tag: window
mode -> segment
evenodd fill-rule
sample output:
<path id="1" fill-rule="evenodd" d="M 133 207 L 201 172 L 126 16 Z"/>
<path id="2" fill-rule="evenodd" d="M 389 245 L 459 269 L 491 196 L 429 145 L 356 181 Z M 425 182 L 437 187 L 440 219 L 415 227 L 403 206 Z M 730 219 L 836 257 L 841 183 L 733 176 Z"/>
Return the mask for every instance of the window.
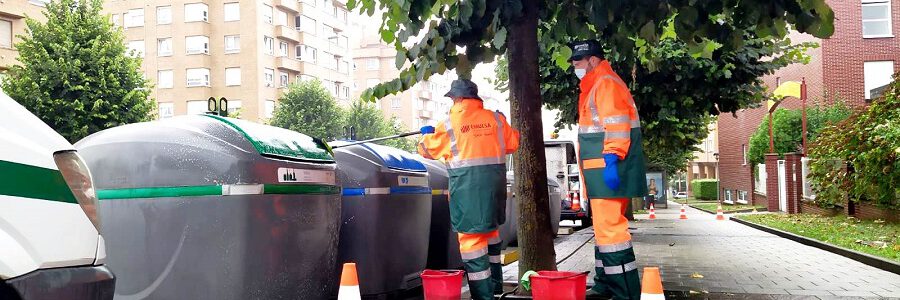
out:
<path id="1" fill-rule="evenodd" d="M 174 87 L 173 72 L 172 70 L 159 70 L 158 73 L 157 84 L 158 88 L 165 89 L 173 88 Z"/>
<path id="2" fill-rule="evenodd" d="M 240 52 L 240 36 L 238 35 L 228 35 L 230 36 L 225 36 L 225 53 L 236 53 Z"/>
<path id="3" fill-rule="evenodd" d="M 195 68 L 191 69 L 187 69 L 186 73 L 187 81 L 187 87 L 210 86 L 210 70 L 205 68 Z"/>
<path id="4" fill-rule="evenodd" d="M 170 56 L 173 54 L 172 43 L 172 38 L 160 38 L 162 39 L 158 39 L 158 46 L 157 50 L 158 56 Z"/>
<path id="5" fill-rule="evenodd" d="M 234 113 L 235 115 L 242 107 L 242 101 L 240 100 L 228 100 L 227 108 L 227 112 L 230 117 L 234 117 Z"/>
<path id="6" fill-rule="evenodd" d="M 49 0 L 29 0 L 28 2 L 33 5 L 44 7 L 45 7 L 48 2 L 49 4 Z"/>
<path id="7" fill-rule="evenodd" d="M 0 19 L 0 48 L 12 48 L 12 22 L 7 20 Z"/>
<path id="8" fill-rule="evenodd" d="M 891 4 L 890 0 L 862 0 L 862 15 L 863 37 L 866 38 L 892 37 L 891 10 Z"/>
<path id="9" fill-rule="evenodd" d="M 279 56 L 286 57 L 288 56 L 288 44 L 285 42 L 279 42 Z"/>
<path id="10" fill-rule="evenodd" d="M 730 204 L 733 203 L 732 196 L 732 190 L 725 190 L 724 201 L 725 202 Z"/>
<path id="11" fill-rule="evenodd" d="M 264 4 L 263 5 L 262 12 L 262 16 L 265 23 L 272 24 L 273 22 L 273 10 L 272 6 Z"/>
<path id="12" fill-rule="evenodd" d="M 737 194 L 737 202 L 743 204 L 747 204 L 747 191 L 738 191 Z"/>
<path id="13" fill-rule="evenodd" d="M 272 118 L 275 108 L 275 101 L 273 100 L 265 100 L 264 107 L 265 118 Z"/>
<path id="14" fill-rule="evenodd" d="M 170 118 L 174 116 L 174 103 L 168 102 L 164 103 L 159 103 L 159 118 L 161 119 Z"/>
<path id="15" fill-rule="evenodd" d="M 285 73 L 281 73 L 280 76 L 280 84 L 279 86 L 283 88 L 283 87 L 287 87 L 289 83 L 289 75 Z"/>
<path id="16" fill-rule="evenodd" d="M 743 161 L 743 165 L 747 165 L 748 163 L 748 153 L 747 146 L 746 144 L 742 144 L 742 151 Z"/>
<path id="17" fill-rule="evenodd" d="M 270 55 L 274 55 L 274 39 L 271 37 L 265 36 L 263 40 L 264 41 L 264 45 L 265 53 Z"/>
<path id="18" fill-rule="evenodd" d="M 190 114 L 202 114 L 208 111 L 208 107 L 207 100 L 196 100 L 192 101 L 187 101 L 187 113 Z"/>
<path id="19" fill-rule="evenodd" d="M 297 17 L 300 21 L 297 25 L 297 29 L 315 35 L 317 30 L 317 24 L 316 20 L 311 18 L 304 15 L 300 16 Z"/>
<path id="20" fill-rule="evenodd" d="M 391 101 L 391 106 L 393 109 L 397 109 L 401 108 L 401 102 L 399 98 L 392 98 Z"/>
<path id="21" fill-rule="evenodd" d="M 349 98 L 350 96 L 350 87 L 346 86 L 344 86 L 342 87 L 343 91 L 343 98 Z"/>
<path id="22" fill-rule="evenodd" d="M 316 48 L 304 45 L 298 45 L 297 48 L 297 55 L 296 53 L 297 58 L 309 62 L 315 63 L 317 60 L 317 50 Z"/>
<path id="23" fill-rule="evenodd" d="M 367 64 L 367 70 L 378 70 L 380 67 L 380 60 L 377 58 L 368 58 L 367 61 L 366 66 Z"/>
<path id="24" fill-rule="evenodd" d="M 366 82 L 366 87 L 368 88 L 372 88 L 376 86 L 376 85 L 380 83 L 380 80 L 375 78 L 368 78 Z"/>
<path id="25" fill-rule="evenodd" d="M 144 25 L 144 10 L 141 8 L 137 9 L 132 9 L 125 13 L 124 18 L 124 27 L 127 28 L 136 27 L 140 27 Z"/>
<path id="26" fill-rule="evenodd" d="M 303 45 L 298 45 L 296 46 L 295 47 L 295 57 L 296 59 L 301 60 L 303 59 L 303 55 L 302 54 L 305 50 L 305 46 Z"/>
<path id="27" fill-rule="evenodd" d="M 187 36 L 186 39 L 186 54 L 209 54 L 209 38 L 206 36 Z"/>
<path id="28" fill-rule="evenodd" d="M 208 5 L 204 3 L 190 3 L 185 5 L 185 22 L 208 21 Z"/>
<path id="29" fill-rule="evenodd" d="M 118 14 L 113 14 L 111 17 L 111 21 L 114 27 L 116 27 L 120 26 L 121 16 Z"/>
<path id="30" fill-rule="evenodd" d="M 888 84 L 892 82 L 892 76 L 894 72 L 894 61 L 872 61 L 864 63 L 864 77 L 865 99 L 871 99 L 871 90 Z"/>
<path id="31" fill-rule="evenodd" d="M 280 10 L 276 10 L 275 12 L 275 16 L 274 25 L 279 26 L 286 26 L 288 17 L 287 18 L 287 13 Z"/>
<path id="32" fill-rule="evenodd" d="M 349 62 L 345 61 L 342 61 L 340 66 L 339 71 L 344 74 L 348 74 L 349 72 Z"/>
<path id="33" fill-rule="evenodd" d="M 224 6 L 224 20 L 225 22 L 232 21 L 239 21 L 240 19 L 240 8 L 239 3 L 225 3 Z"/>
<path id="34" fill-rule="evenodd" d="M 144 57 L 145 48 L 145 44 L 143 40 L 138 40 L 136 41 L 130 41 L 128 44 L 128 53 L 135 57 Z"/>
<path id="35" fill-rule="evenodd" d="M 241 85 L 241 69 L 236 67 L 234 68 L 226 68 L 225 71 L 225 85 L 228 86 L 237 86 Z"/>
<path id="36" fill-rule="evenodd" d="M 162 25 L 167 24 L 171 24 L 172 22 L 172 15 L 171 6 L 160 6 L 158 7 L 157 8 L 157 24 Z"/>
<path id="37" fill-rule="evenodd" d="M 266 87 L 273 87 L 274 81 L 274 70 L 272 69 L 266 68 L 264 71 L 264 82 Z"/>

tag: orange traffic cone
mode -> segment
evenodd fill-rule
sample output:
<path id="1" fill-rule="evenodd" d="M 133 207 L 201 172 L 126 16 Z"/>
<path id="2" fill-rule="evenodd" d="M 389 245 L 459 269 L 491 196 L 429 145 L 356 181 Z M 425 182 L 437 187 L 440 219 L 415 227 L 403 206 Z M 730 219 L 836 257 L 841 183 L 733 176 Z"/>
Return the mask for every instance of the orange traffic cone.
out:
<path id="1" fill-rule="evenodd" d="M 649 212 L 649 219 L 656 219 L 655 211 L 654 206 L 651 202 Z"/>
<path id="2" fill-rule="evenodd" d="M 687 219 L 685 208 L 685 204 L 683 204 L 680 211 L 680 219 Z"/>
<path id="3" fill-rule="evenodd" d="M 576 212 L 581 210 L 580 199 L 581 198 L 578 198 L 577 194 L 572 193 L 570 194 L 569 194 L 572 205 L 571 204 L 571 209 Z"/>
<path id="4" fill-rule="evenodd" d="M 716 220 L 725 220 L 725 218 L 723 214 L 723 209 L 721 203 L 719 203 L 717 209 Z"/>
<path id="5" fill-rule="evenodd" d="M 665 299 L 660 275 L 660 271 L 658 267 L 645 267 L 643 273 L 642 285 L 642 289 L 640 299 L 643 300 L 648 300 Z"/>
<path id="6" fill-rule="evenodd" d="M 357 275 L 356 264 L 354 263 L 344 263 L 341 275 L 341 280 L 337 300 L 357 300 L 361 299 L 361 294 Z"/>

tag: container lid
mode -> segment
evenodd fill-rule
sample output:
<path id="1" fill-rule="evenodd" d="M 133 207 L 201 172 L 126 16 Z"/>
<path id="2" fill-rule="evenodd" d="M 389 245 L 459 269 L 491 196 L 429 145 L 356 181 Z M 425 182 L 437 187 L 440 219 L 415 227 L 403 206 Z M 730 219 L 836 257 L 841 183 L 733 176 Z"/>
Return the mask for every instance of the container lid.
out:
<path id="1" fill-rule="evenodd" d="M 323 142 L 303 134 L 293 131 L 281 128 L 259 124 L 243 120 L 212 115 L 203 115 L 224 123 L 242 134 L 255 148 L 259 153 L 265 156 L 276 156 L 291 159 L 308 160 L 320 162 L 333 162 L 334 160 L 330 147 Z"/>
<path id="2" fill-rule="evenodd" d="M 402 150 L 391 147 L 368 143 L 362 144 L 362 146 L 383 160 L 386 167 L 391 169 L 400 170 L 420 172 L 427 172 L 426 167 L 412 155 Z"/>

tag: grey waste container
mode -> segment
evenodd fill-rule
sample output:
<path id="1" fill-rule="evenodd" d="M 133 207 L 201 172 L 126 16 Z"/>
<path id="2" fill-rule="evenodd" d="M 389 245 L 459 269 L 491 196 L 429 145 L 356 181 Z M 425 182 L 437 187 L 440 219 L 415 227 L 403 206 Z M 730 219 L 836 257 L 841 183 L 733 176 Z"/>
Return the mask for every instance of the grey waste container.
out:
<path id="1" fill-rule="evenodd" d="M 75 145 L 91 169 L 100 201 L 101 232 L 106 242 L 109 268 L 117 275 L 116 299 L 324 299 L 336 293 L 334 267 L 336 263 L 340 212 L 340 187 L 335 180 L 335 163 L 326 145 L 302 134 L 287 130 L 239 120 L 207 115 L 194 115 L 117 127 L 93 134 Z"/>
<path id="2" fill-rule="evenodd" d="M 338 177 L 343 187 L 339 263 L 356 262 L 361 292 L 365 295 L 389 296 L 421 285 L 420 272 L 425 269 L 428 252 L 428 242 L 430 227 L 432 199 L 425 166 L 410 154 L 399 149 L 373 144 L 363 144 L 334 149 Z"/>
<path id="3" fill-rule="evenodd" d="M 436 270 L 445 269 L 462 269 L 463 265 L 459 250 L 459 245 L 457 233 L 453 231 L 450 218 L 449 199 L 449 175 L 445 164 L 439 161 L 420 158 L 428 171 L 429 179 L 429 183 L 432 190 L 432 207 L 428 257 L 427 268 Z"/>
<path id="4" fill-rule="evenodd" d="M 502 246 L 504 249 L 509 245 L 517 241 L 517 229 L 519 225 L 518 214 L 518 202 L 512 190 L 513 185 L 515 180 L 513 175 L 508 173 L 507 178 L 507 189 L 506 222 L 500 226 L 500 236 L 503 240 Z M 553 178 L 547 177 L 549 198 L 550 223 L 553 236 L 557 234 L 559 226 L 561 210 L 562 190 L 559 183 Z"/>

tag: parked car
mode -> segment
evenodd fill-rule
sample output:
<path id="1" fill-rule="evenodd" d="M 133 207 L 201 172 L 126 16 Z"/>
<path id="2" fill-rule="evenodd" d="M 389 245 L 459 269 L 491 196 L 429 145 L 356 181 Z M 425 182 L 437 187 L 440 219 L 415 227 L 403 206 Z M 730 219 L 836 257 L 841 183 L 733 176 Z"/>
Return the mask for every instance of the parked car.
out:
<path id="1" fill-rule="evenodd" d="M 686 192 L 678 192 L 672 197 L 675 199 L 686 199 L 687 197 L 687 196 Z"/>
<path id="2" fill-rule="evenodd" d="M 104 240 L 98 232 L 97 198 L 93 186 L 91 174 L 72 144 L 0 90 L 0 178 L 0 299 L 113 299 L 116 279 L 104 265 L 106 257 Z"/>

